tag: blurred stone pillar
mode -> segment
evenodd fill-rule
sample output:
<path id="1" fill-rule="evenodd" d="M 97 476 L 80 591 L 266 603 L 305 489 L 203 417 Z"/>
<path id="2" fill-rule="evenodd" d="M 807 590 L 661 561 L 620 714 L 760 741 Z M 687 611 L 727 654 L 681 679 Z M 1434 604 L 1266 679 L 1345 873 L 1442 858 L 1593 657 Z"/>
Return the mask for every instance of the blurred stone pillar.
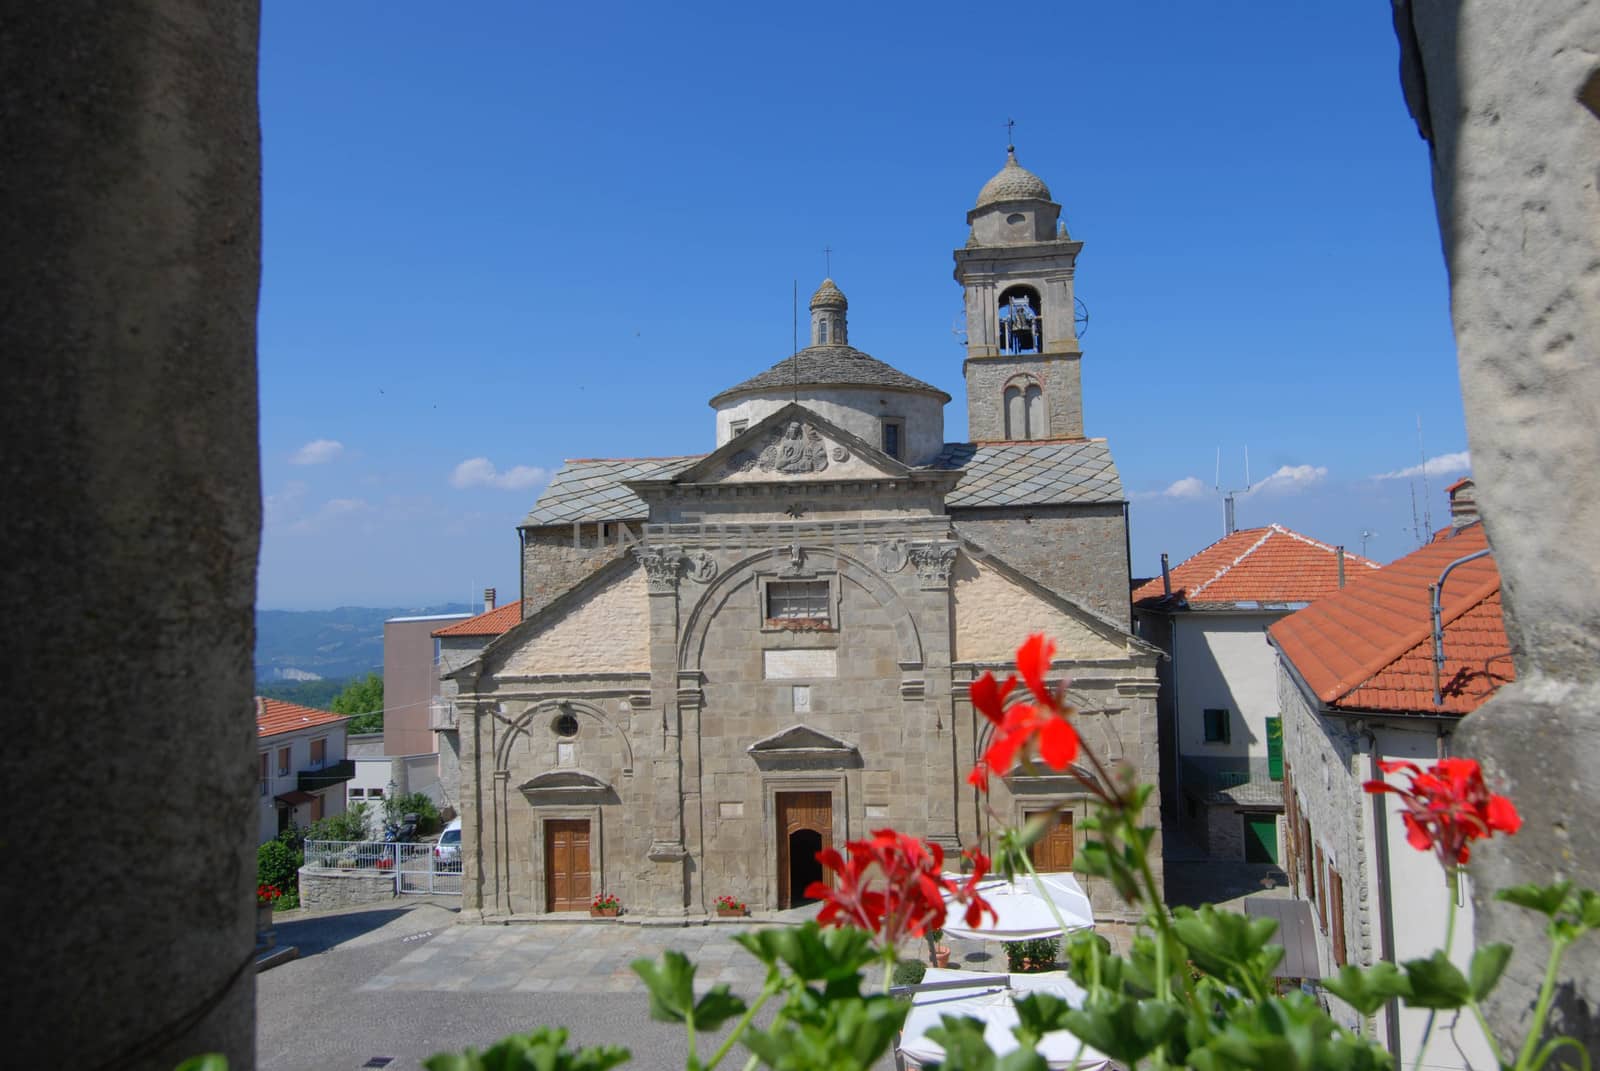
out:
<path id="1" fill-rule="evenodd" d="M 260 218 L 256 3 L 237 0 L 122 0 L 109 4 L 60 1 L 8 5 L 0 26 L 0 398 L 0 649 L 4 650 L 7 742 L 0 759 L 8 806 L 3 916 L 15 946 L 0 964 L 10 1066 L 166 1068 L 197 1052 L 223 1051 L 237 1070 L 254 1066 L 254 848 L 258 822 L 252 694 L 253 601 L 260 518 L 255 350 Z"/>
<path id="2" fill-rule="evenodd" d="M 1395 0 L 1406 99 L 1432 149 L 1434 186 L 1447 265 L 1470 445 L 1480 508 L 1504 583 L 1503 597 L 1518 679 L 1466 720 L 1454 749 L 1482 759 L 1493 783 L 1513 796 L 1527 823 L 1521 833 L 1473 854 L 1478 942 L 1509 941 L 1517 952 L 1489 1012 L 1498 1035 L 1521 1042 L 1547 951 L 1539 918 L 1490 900 L 1491 891 L 1511 884 L 1566 879 L 1600 889 L 1600 694 L 1600 193 L 1600 5 L 1588 0 L 1511 4 L 1498 0 Z M 1552 1025 L 1600 1052 L 1600 940 L 1590 937 L 1568 955 Z"/>

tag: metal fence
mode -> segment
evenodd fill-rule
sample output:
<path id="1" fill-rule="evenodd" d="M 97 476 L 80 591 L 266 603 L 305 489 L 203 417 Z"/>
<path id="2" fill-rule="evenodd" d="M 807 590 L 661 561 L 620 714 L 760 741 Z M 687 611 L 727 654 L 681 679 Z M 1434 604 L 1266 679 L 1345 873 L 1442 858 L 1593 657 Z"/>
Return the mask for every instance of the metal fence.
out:
<path id="1" fill-rule="evenodd" d="M 305 865 L 312 869 L 336 872 L 352 871 L 393 877 L 396 894 L 459 895 L 461 891 L 461 864 L 458 852 L 450 859 L 436 854 L 436 845 L 429 843 L 394 843 L 375 841 L 362 842 L 307 840 L 304 846 Z"/>

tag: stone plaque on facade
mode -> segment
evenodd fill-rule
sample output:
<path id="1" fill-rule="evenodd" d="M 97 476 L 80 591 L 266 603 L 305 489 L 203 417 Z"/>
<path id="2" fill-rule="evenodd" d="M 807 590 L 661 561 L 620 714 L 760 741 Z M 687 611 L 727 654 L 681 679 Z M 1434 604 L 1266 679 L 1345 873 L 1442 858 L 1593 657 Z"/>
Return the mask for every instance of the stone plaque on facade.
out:
<path id="1" fill-rule="evenodd" d="M 763 652 L 764 678 L 771 680 L 819 678 L 832 678 L 837 676 L 837 652 L 832 649 L 807 649 L 803 650 L 770 650 Z"/>
<path id="2" fill-rule="evenodd" d="M 805 685 L 798 685 L 793 687 L 793 712 L 798 713 L 809 713 L 811 709 L 811 702 L 810 687 Z"/>

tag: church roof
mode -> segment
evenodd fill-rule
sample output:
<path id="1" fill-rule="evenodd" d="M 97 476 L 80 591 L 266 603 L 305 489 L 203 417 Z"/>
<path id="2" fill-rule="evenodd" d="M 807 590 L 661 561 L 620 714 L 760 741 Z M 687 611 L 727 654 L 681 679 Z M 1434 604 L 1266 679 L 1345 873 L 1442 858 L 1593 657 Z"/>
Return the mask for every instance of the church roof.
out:
<path id="1" fill-rule="evenodd" d="M 1105 439 L 1014 442 L 948 443 L 930 467 L 942 469 L 964 469 L 965 475 L 946 499 L 947 508 L 964 508 L 1091 503 L 1121 503 L 1124 499 L 1120 477 Z"/>
<path id="2" fill-rule="evenodd" d="M 944 501 L 953 509 L 1122 502 L 1124 498 L 1118 472 L 1105 439 L 1020 442 L 949 443 L 926 469 L 964 472 L 962 480 Z M 643 520 L 649 508 L 624 483 L 635 480 L 670 479 L 706 455 L 646 459 L 589 459 L 568 461 L 552 480 L 522 524 L 531 527 L 565 524 Z"/>
<path id="3" fill-rule="evenodd" d="M 623 484 L 630 480 L 668 478 L 684 466 L 700 460 L 703 454 L 673 457 L 632 459 L 590 459 L 568 460 L 552 479 L 524 521 L 523 526 L 538 526 L 576 522 L 604 522 L 642 519 L 649 513 L 643 502 Z"/>
<path id="4" fill-rule="evenodd" d="M 1010 148 L 1005 166 L 983 186 L 974 209 L 1001 202 L 1023 200 L 1037 200 L 1052 201 L 1051 193 L 1048 187 L 1038 176 L 1019 165 L 1016 159 L 1015 150 Z"/>
<path id="5" fill-rule="evenodd" d="M 940 389 L 908 375 L 848 345 L 821 345 L 808 347 L 774 365 L 766 371 L 725 390 L 711 399 L 712 406 L 732 395 L 742 392 L 824 386 L 860 386 L 885 387 L 933 393 L 948 402 L 952 397 Z"/>

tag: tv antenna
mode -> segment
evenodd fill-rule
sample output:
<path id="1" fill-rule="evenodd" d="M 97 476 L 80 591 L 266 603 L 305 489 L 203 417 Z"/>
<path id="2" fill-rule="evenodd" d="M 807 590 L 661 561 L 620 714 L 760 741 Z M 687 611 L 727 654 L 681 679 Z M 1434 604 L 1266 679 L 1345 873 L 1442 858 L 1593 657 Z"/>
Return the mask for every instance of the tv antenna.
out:
<path id="1" fill-rule="evenodd" d="M 1224 495 L 1220 485 L 1220 444 L 1217 448 L 1214 488 L 1219 494 L 1223 494 L 1224 516 L 1224 536 L 1231 535 L 1236 530 L 1235 495 L 1249 493 L 1253 485 L 1249 473 L 1248 445 L 1244 447 L 1245 486 L 1240 489 L 1229 490 Z"/>
<path id="2" fill-rule="evenodd" d="M 1376 538 L 1379 533 L 1371 530 L 1363 529 L 1360 534 L 1361 542 L 1361 555 L 1366 558 L 1368 540 Z"/>
<path id="3" fill-rule="evenodd" d="M 1423 442 L 1422 422 L 1419 413 L 1416 418 L 1420 468 L 1423 485 L 1423 520 L 1427 537 L 1431 537 L 1433 530 L 1433 524 L 1431 518 L 1431 495 L 1428 483 L 1427 457 Z"/>

